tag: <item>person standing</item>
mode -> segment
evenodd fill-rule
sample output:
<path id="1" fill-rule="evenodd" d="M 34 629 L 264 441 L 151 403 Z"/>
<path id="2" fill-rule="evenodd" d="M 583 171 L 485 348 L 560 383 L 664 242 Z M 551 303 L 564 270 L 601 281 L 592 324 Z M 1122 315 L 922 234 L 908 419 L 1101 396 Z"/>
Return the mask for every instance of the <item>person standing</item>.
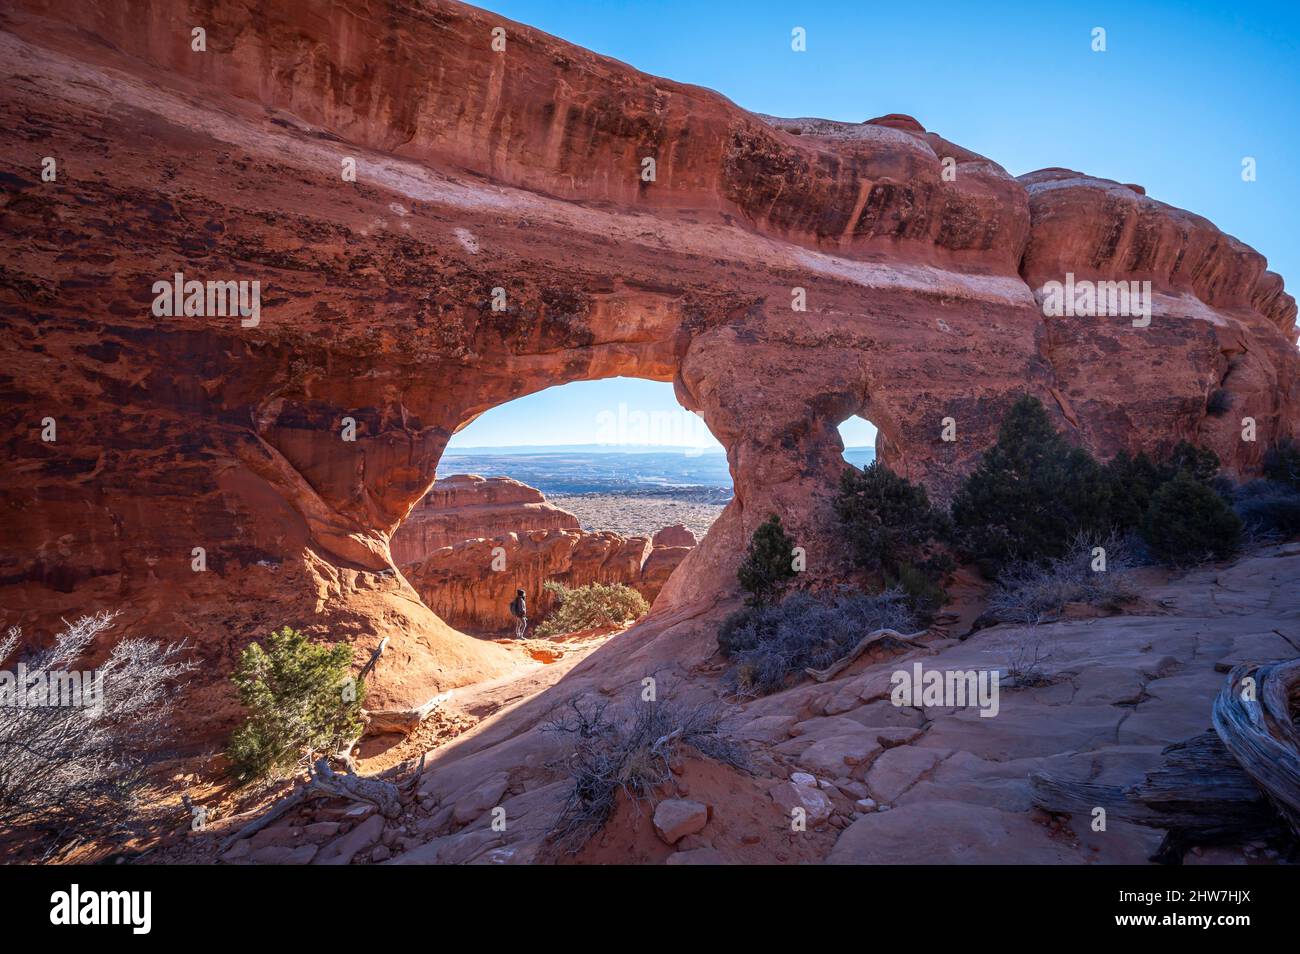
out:
<path id="1" fill-rule="evenodd" d="M 516 618 L 515 639 L 521 639 L 525 637 L 528 623 L 525 591 L 521 588 L 516 590 L 516 594 L 509 607 L 511 614 Z"/>

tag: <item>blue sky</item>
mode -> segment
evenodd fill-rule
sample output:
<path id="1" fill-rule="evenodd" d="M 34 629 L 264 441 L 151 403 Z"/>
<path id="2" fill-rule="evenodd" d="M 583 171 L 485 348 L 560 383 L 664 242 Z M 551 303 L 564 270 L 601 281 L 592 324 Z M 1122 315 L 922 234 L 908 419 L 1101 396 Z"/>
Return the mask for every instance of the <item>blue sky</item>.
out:
<path id="1" fill-rule="evenodd" d="M 1014 175 L 1056 165 L 1143 186 L 1152 197 L 1203 215 L 1265 255 L 1293 290 L 1300 285 L 1300 257 L 1294 242 L 1300 187 L 1294 168 L 1300 161 L 1300 2 L 1028 2 L 908 3 L 640 2 L 568 0 L 489 0 L 478 5 L 657 75 L 710 87 L 747 109 L 784 116 L 813 116 L 855 122 L 892 112 L 908 113 L 948 139 L 992 158 Z M 614 379 L 549 390 L 490 412 L 457 437 L 457 444 L 596 443 L 594 408 L 616 408 L 620 401 L 649 410 L 676 408 L 670 385 Z M 790 51 L 790 33 L 798 25 L 807 31 L 807 52 Z M 1091 51 L 1093 27 L 1106 29 L 1107 52 Z M 1242 158 L 1257 161 L 1257 181 L 1241 181 Z M 851 445 L 871 442 L 864 430 L 845 437 Z"/>
<path id="2" fill-rule="evenodd" d="M 580 381 L 550 388 L 488 410 L 449 441 L 449 448 L 575 444 L 657 445 L 703 449 L 722 449 L 699 417 L 679 407 L 670 383 L 628 378 L 615 378 L 598 381 Z M 875 430 L 868 422 L 856 417 L 840 428 L 846 446 L 874 446 Z"/>

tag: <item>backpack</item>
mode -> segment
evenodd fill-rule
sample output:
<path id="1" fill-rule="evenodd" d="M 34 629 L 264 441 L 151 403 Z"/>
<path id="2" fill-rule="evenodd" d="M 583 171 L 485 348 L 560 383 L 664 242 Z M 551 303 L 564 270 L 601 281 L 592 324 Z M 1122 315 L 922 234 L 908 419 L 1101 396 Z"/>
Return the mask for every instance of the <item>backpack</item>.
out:
<path id="1" fill-rule="evenodd" d="M 509 608 L 512 615 L 519 618 L 523 618 L 525 614 L 525 608 L 523 598 L 516 596 L 510 603 Z"/>

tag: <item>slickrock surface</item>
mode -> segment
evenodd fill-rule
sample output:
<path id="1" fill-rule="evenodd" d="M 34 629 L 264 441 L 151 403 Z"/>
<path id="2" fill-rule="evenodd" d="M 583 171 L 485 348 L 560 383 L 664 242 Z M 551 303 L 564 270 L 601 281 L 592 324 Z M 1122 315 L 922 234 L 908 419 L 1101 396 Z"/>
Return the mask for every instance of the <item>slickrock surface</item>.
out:
<path id="1" fill-rule="evenodd" d="M 897 864 L 1143 864 L 1156 849 L 1164 832 L 1109 817 L 1105 832 L 1092 831 L 1090 817 L 1051 818 L 1033 807 L 1028 774 L 1039 769 L 1108 786 L 1134 785 L 1161 761 L 1161 749 L 1209 728 L 1211 703 L 1229 668 L 1241 663 L 1294 658 L 1300 650 L 1300 614 L 1293 599 L 1300 578 L 1300 543 L 1258 550 L 1234 564 L 1200 570 L 1145 588 L 1155 613 L 1063 621 L 1038 628 L 1044 655 L 1036 688 L 1001 688 L 998 716 L 981 719 L 977 709 L 896 708 L 889 699 L 890 674 L 916 665 L 943 670 L 1006 669 L 1027 636 L 1018 626 L 981 629 L 964 642 L 943 638 L 889 659 L 860 662 L 826 684 L 809 683 L 738 707 L 729 731 L 749 749 L 753 771 L 747 774 L 699 758 L 682 759 L 654 805 L 621 802 L 608 826 L 572 859 L 543 844 L 571 784 L 561 772 L 564 739 L 543 729 L 555 705 L 570 697 L 601 692 L 617 703 L 641 692 L 637 679 L 611 686 L 609 660 L 645 642 L 634 629 L 613 638 L 609 651 L 467 690 L 448 703 L 448 714 L 482 720 L 430 754 L 416 800 L 400 818 L 346 838 L 346 828 L 363 823 L 366 809 L 320 803 L 233 846 L 227 862 L 281 861 L 289 850 L 318 864 L 365 841 L 392 847 L 354 859 L 392 863 L 523 863 L 535 861 L 674 863 L 807 862 Z M 1278 861 L 1266 846 L 1248 846 L 1189 852 L 1184 862 L 1255 863 Z M 707 670 L 696 667 L 675 684 L 680 697 L 713 697 Z M 792 808 L 806 812 L 807 831 L 791 831 Z M 178 851 L 212 851 L 211 843 L 191 840 Z M 505 831 L 493 830 L 496 808 L 505 811 Z M 671 664 L 666 660 L 653 668 L 663 678 Z"/>
<path id="2" fill-rule="evenodd" d="M 287 622 L 367 651 L 386 635 L 393 642 L 370 687 L 375 707 L 418 705 L 438 690 L 510 673 L 519 657 L 447 627 L 394 569 L 389 537 L 429 487 L 448 437 L 487 408 L 555 384 L 622 374 L 672 382 L 683 405 L 700 413 L 727 451 L 736 497 L 658 596 L 654 617 L 616 641 L 624 674 L 645 658 L 693 660 L 711 652 L 712 624 L 700 614 L 733 591 L 735 566 L 754 527 L 775 511 L 806 551 L 811 576 L 834 576 L 845 555 L 830 506 L 842 462 L 836 424 L 859 413 L 880 427 L 880 458 L 943 497 L 991 439 L 1006 407 L 1025 389 L 1044 398 L 1072 437 L 1102 455 L 1193 438 L 1213 448 L 1234 472 L 1253 473 L 1267 444 L 1299 430 L 1294 302 L 1258 254 L 1204 220 L 1114 183 L 1053 169 L 1014 179 L 999 166 L 897 115 L 864 124 L 757 117 L 711 91 L 650 76 L 518 24 L 447 0 L 251 5 L 231 0 L 97 4 L 14 0 L 0 14 L 0 180 L 4 183 L 0 387 L 6 464 L 0 482 L 5 532 L 0 588 L 5 621 L 46 633 L 62 618 L 100 607 L 123 608 L 123 631 L 190 638 L 204 666 L 188 707 L 213 731 L 229 721 L 231 695 L 223 677 L 247 641 Z M 1034 290 L 1063 273 L 1151 280 L 1158 295 L 1151 327 L 1136 330 L 1127 319 L 1044 319 Z M 180 271 L 191 281 L 260 281 L 262 313 L 254 328 L 231 316 L 154 317 L 152 285 Z M 1205 398 L 1220 385 L 1232 392 L 1233 414 L 1208 418 Z M 1258 442 L 1238 440 L 1236 419 L 1258 420 Z M 58 180 L 41 181 L 42 156 L 58 159 Z M 193 27 L 206 29 L 207 52 L 191 51 Z M 507 50 L 491 50 L 493 27 L 505 26 Z M 939 440 L 946 417 L 956 420 L 958 440 Z M 807 312 L 791 311 L 794 289 L 806 291 Z M 644 157 L 657 159 L 655 181 L 641 179 Z M 57 422 L 57 441 L 41 440 L 46 417 Z M 956 180 L 942 178 L 944 157 L 955 159 Z"/>

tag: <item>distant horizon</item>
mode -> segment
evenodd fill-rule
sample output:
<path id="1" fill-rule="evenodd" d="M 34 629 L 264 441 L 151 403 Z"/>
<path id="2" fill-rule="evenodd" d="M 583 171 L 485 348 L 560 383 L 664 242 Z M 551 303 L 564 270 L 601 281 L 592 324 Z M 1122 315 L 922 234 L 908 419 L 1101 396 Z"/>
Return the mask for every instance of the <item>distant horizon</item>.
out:
<path id="1" fill-rule="evenodd" d="M 463 456 L 484 455 L 490 452 L 505 452 L 531 450 L 541 453 L 582 451 L 588 453 L 680 453 L 693 455 L 714 454 L 723 454 L 726 450 L 720 446 L 709 446 L 645 444 L 641 445 L 605 445 L 586 443 L 568 444 L 516 444 L 449 446 L 444 450 L 443 456 Z M 874 450 L 874 444 L 845 444 L 844 451 Z"/>

